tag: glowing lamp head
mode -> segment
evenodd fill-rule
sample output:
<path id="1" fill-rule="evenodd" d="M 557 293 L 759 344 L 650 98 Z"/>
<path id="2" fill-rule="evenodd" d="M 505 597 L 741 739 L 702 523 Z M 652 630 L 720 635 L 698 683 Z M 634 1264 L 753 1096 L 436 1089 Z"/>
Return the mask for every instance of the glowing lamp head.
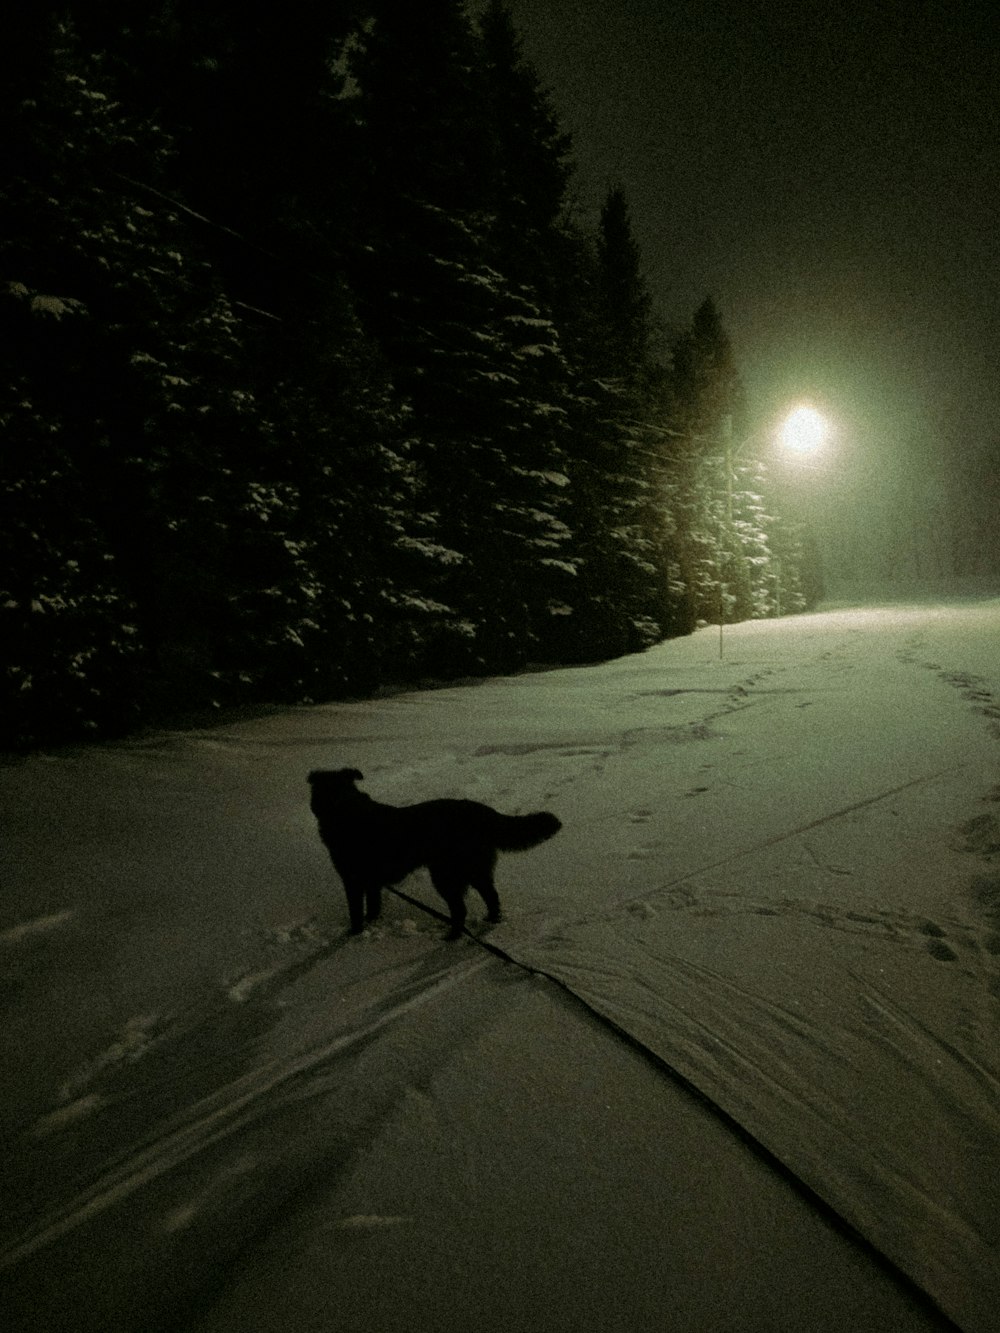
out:
<path id="1" fill-rule="evenodd" d="M 830 434 L 830 427 L 827 420 L 821 413 L 811 406 L 803 405 L 794 409 L 785 420 L 779 432 L 779 441 L 782 449 L 799 456 L 809 456 L 821 449 Z"/>

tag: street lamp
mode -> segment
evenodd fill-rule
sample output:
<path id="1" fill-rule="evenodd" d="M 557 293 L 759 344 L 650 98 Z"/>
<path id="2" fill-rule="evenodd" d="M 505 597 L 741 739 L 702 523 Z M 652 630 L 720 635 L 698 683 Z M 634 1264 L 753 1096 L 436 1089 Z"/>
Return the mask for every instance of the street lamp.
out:
<path id="1" fill-rule="evenodd" d="M 775 433 L 776 444 L 782 453 L 801 458 L 811 457 L 821 449 L 829 437 L 831 429 L 828 419 L 810 404 L 800 404 L 788 412 Z M 723 440 L 726 493 L 725 527 L 731 533 L 733 521 L 733 486 L 735 461 L 747 446 L 753 442 L 755 435 L 751 434 L 737 445 L 733 444 L 732 416 L 727 413 L 723 423 Z M 723 633 L 725 610 L 723 571 L 723 559 L 724 529 L 720 521 L 717 566 L 719 614 L 719 659 L 725 654 Z"/>
<path id="2" fill-rule="evenodd" d="M 778 433 L 778 441 L 782 449 L 790 454 L 802 456 L 811 456 L 823 447 L 830 434 L 830 425 L 825 416 L 810 405 L 800 405 L 789 412 L 782 424 Z"/>

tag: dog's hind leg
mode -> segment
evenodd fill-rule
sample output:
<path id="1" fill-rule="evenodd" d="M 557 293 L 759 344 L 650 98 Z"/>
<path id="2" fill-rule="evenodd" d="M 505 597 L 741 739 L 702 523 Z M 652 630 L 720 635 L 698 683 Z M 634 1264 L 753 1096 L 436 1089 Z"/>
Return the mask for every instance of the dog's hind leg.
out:
<path id="1" fill-rule="evenodd" d="M 487 909 L 487 920 L 492 923 L 499 922 L 502 914 L 500 902 L 493 878 L 493 863 L 476 868 L 471 877 L 471 884 L 481 897 Z"/>
<path id="2" fill-rule="evenodd" d="M 365 886 L 356 882 L 346 883 L 344 885 L 349 911 L 351 933 L 358 934 L 363 930 L 365 919 Z"/>
<path id="3" fill-rule="evenodd" d="M 429 866 L 430 876 L 435 888 L 448 905 L 451 921 L 447 939 L 459 939 L 462 933 L 466 917 L 465 897 L 466 883 L 462 878 L 440 867 Z"/>

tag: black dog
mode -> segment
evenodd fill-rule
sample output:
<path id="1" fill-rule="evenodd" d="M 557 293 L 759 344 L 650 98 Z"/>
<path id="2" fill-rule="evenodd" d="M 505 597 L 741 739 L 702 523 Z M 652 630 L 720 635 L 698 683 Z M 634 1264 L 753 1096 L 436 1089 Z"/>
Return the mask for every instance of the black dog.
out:
<path id="1" fill-rule="evenodd" d="M 353 785 L 364 776 L 356 769 L 315 770 L 307 776 L 311 787 L 311 809 L 316 816 L 320 834 L 346 891 L 352 932 L 356 933 L 381 913 L 381 888 L 398 883 L 419 866 L 428 868 L 434 886 L 448 904 L 452 923 L 448 939 L 460 937 L 466 917 L 465 892 L 471 885 L 486 903 L 488 921 L 499 922 L 502 910 L 492 876 L 498 851 L 528 850 L 554 836 L 562 826 L 558 818 L 547 811 L 508 817 L 487 805 L 470 800 L 438 799 L 401 807 L 379 803 Z"/>

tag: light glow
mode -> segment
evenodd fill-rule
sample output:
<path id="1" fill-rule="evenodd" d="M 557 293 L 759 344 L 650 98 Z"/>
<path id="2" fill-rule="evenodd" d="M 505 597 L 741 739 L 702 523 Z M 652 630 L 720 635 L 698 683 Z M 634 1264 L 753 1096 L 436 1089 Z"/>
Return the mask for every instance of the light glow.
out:
<path id="1" fill-rule="evenodd" d="M 830 425 L 825 416 L 814 408 L 803 404 L 790 412 L 780 429 L 779 442 L 783 449 L 800 456 L 810 456 L 823 447 L 830 433 Z"/>

